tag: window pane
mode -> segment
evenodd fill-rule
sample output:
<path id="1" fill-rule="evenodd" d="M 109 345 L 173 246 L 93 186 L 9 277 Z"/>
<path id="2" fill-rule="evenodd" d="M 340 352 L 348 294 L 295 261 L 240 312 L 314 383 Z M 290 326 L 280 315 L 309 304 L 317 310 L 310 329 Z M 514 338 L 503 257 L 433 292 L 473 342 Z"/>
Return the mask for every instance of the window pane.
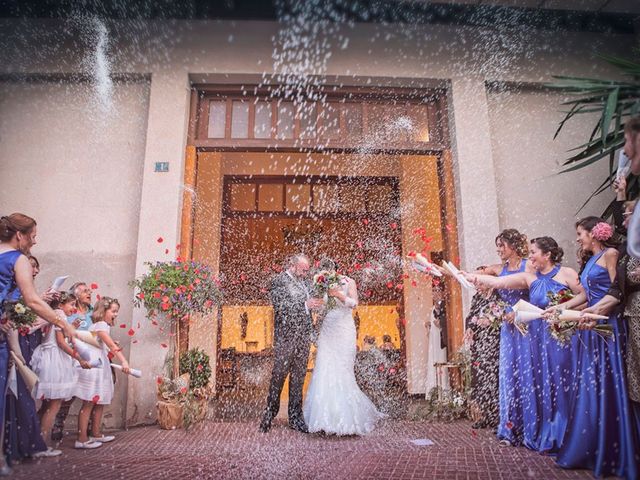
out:
<path id="1" fill-rule="evenodd" d="M 413 104 L 408 106 L 407 112 L 407 116 L 411 124 L 411 134 L 410 136 L 411 140 L 419 142 L 429 142 L 428 107 L 426 104 Z"/>
<path id="2" fill-rule="evenodd" d="M 365 201 L 367 192 L 366 186 L 348 184 L 346 185 L 340 185 L 338 193 L 341 207 L 341 211 L 348 212 L 365 212 L 366 210 Z"/>
<path id="3" fill-rule="evenodd" d="M 369 212 L 380 213 L 389 213 L 393 210 L 394 204 L 393 191 L 391 185 L 369 185 L 367 197 L 368 209 Z"/>
<path id="4" fill-rule="evenodd" d="M 317 111 L 317 107 L 315 103 L 305 103 L 298 108 L 298 115 L 300 119 L 300 127 L 299 138 L 316 138 Z"/>
<path id="5" fill-rule="evenodd" d="M 362 134 L 363 119 L 362 114 L 362 104 L 351 103 L 343 104 L 343 107 L 345 118 L 346 136 L 350 139 L 359 138 Z"/>
<path id="6" fill-rule="evenodd" d="M 407 141 L 410 129 L 410 123 L 406 113 L 406 107 L 403 105 L 379 104 L 370 104 L 368 107 L 368 132 L 372 137 L 377 139 L 380 144 L 387 142 L 394 143 Z"/>
<path id="7" fill-rule="evenodd" d="M 210 101 L 209 106 L 208 131 L 208 138 L 225 138 L 226 101 Z"/>
<path id="8" fill-rule="evenodd" d="M 248 118 L 249 106 L 247 102 L 239 101 L 232 101 L 232 114 L 231 137 L 234 138 L 248 138 Z"/>
<path id="9" fill-rule="evenodd" d="M 296 185 L 288 184 L 286 187 L 286 211 L 296 212 L 309 211 L 310 209 L 310 195 L 311 189 L 310 185 Z"/>
<path id="10" fill-rule="evenodd" d="M 323 121 L 322 125 L 322 137 L 328 139 L 338 139 L 340 136 L 340 129 L 339 114 L 340 116 L 339 104 L 335 103 L 324 103 L 323 108 L 322 117 Z"/>
<path id="11" fill-rule="evenodd" d="M 340 209 L 340 203 L 338 185 L 315 185 L 313 188 L 313 208 L 314 212 L 323 213 L 338 212 Z"/>
<path id="12" fill-rule="evenodd" d="M 254 138 L 271 138 L 271 134 L 272 112 L 271 103 L 267 102 L 257 102 L 255 108 L 255 117 Z"/>
<path id="13" fill-rule="evenodd" d="M 293 139 L 294 135 L 294 106 L 292 102 L 281 102 L 278 107 L 277 134 L 277 139 Z"/>
<path id="14" fill-rule="evenodd" d="M 232 211 L 255 211 L 255 200 L 256 186 L 253 184 L 232 184 L 230 190 L 230 206 Z"/>
<path id="15" fill-rule="evenodd" d="M 283 211 L 283 184 L 260 184 L 258 192 L 258 207 L 259 211 Z"/>

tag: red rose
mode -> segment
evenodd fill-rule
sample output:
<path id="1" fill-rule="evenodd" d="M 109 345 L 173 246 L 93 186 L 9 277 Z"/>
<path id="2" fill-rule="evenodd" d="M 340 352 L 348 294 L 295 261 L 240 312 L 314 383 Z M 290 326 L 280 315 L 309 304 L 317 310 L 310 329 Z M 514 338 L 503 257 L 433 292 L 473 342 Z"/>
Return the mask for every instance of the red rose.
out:
<path id="1" fill-rule="evenodd" d="M 187 387 L 183 387 L 180 389 L 180 393 L 182 394 L 186 394 L 187 392 Z"/>
<path id="2" fill-rule="evenodd" d="M 153 297 L 157 299 L 158 298 L 160 298 L 161 294 L 158 292 L 154 292 L 153 295 Z"/>
<path id="3" fill-rule="evenodd" d="M 146 297 L 145 296 L 144 292 L 140 292 L 138 295 L 138 298 L 142 300 Z"/>
<path id="4" fill-rule="evenodd" d="M 90 288 L 93 290 L 97 290 L 99 288 L 97 283 L 91 283 Z"/>

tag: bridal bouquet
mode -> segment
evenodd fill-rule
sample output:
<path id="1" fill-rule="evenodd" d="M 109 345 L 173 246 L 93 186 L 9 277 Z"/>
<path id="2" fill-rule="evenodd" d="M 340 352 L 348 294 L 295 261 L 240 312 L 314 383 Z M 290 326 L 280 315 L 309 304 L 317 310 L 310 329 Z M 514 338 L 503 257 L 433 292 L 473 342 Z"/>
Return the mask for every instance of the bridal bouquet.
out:
<path id="1" fill-rule="evenodd" d="M 17 301 L 6 301 L 4 305 L 4 309 L 6 317 L 5 321 L 9 321 L 13 323 L 14 327 L 16 327 L 21 335 L 25 335 L 29 333 L 29 327 L 33 324 L 37 317 L 35 313 L 26 304 L 26 303 L 21 296 Z"/>
<path id="2" fill-rule="evenodd" d="M 316 296 L 326 298 L 327 302 L 327 309 L 333 309 L 336 305 L 336 301 L 334 297 L 328 297 L 328 290 L 335 288 L 340 286 L 341 282 L 339 275 L 335 272 L 331 272 L 326 270 L 322 270 L 315 274 L 313 278 L 313 285 Z"/>
<path id="3" fill-rule="evenodd" d="M 547 293 L 547 297 L 549 300 L 549 306 L 554 306 L 559 305 L 565 303 L 574 298 L 574 294 L 570 289 L 564 288 L 556 293 L 550 292 Z"/>

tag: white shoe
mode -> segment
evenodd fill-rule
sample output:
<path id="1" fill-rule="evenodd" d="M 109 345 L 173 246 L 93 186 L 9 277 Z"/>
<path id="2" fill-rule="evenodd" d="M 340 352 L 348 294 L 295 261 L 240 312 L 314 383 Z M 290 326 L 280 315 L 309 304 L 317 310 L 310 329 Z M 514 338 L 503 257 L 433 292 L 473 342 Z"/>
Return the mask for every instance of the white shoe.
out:
<path id="1" fill-rule="evenodd" d="M 76 440 L 75 443 L 74 448 L 79 449 L 93 449 L 98 448 L 102 446 L 102 443 L 98 442 L 94 442 L 90 440 L 86 442 L 81 442 Z"/>
<path id="2" fill-rule="evenodd" d="M 115 440 L 115 436 L 107 435 L 103 435 L 100 437 L 89 437 L 89 440 L 93 442 L 107 443 L 112 441 Z"/>
<path id="3" fill-rule="evenodd" d="M 62 450 L 53 449 L 52 447 L 48 447 L 46 451 L 36 452 L 38 453 L 33 454 L 34 459 L 35 458 L 50 457 L 54 457 L 58 456 L 62 454 Z"/>

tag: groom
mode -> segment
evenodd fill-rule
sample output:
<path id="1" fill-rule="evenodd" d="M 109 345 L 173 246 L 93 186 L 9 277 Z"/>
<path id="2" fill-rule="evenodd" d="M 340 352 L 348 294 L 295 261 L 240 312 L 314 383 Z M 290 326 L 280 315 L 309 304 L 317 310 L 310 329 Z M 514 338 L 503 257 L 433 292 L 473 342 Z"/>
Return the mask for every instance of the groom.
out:
<path id="1" fill-rule="evenodd" d="M 308 431 L 302 412 L 302 390 L 307 368 L 311 337 L 313 328 L 310 310 L 322 306 L 323 300 L 310 297 L 310 288 L 307 282 L 310 266 L 309 258 L 301 253 L 288 258 L 284 271 L 275 277 L 271 284 L 270 297 L 274 310 L 274 361 L 266 408 L 259 429 L 264 433 L 269 431 L 273 418 L 279 413 L 280 397 L 285 379 L 289 374 L 289 397 L 288 410 L 289 424 L 292 429 L 307 433 Z"/>

